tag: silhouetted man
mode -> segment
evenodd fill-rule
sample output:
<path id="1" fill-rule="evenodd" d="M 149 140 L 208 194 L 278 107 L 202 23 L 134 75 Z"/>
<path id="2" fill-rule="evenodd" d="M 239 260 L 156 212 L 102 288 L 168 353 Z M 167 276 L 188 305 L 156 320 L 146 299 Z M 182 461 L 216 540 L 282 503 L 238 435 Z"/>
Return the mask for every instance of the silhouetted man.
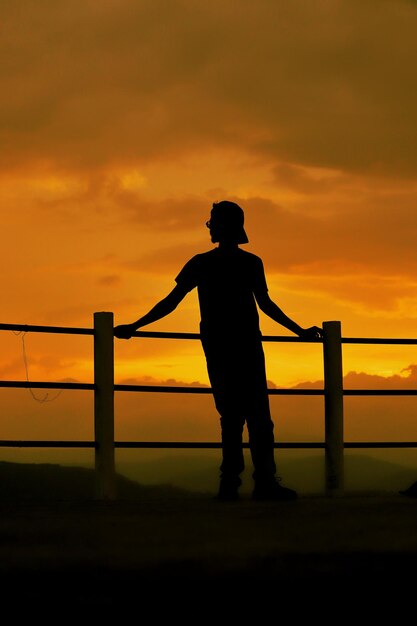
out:
<path id="1" fill-rule="evenodd" d="M 242 437 L 245 421 L 249 432 L 249 443 L 254 469 L 253 477 L 255 482 L 253 498 L 261 500 L 287 500 L 296 498 L 296 492 L 280 485 L 275 476 L 273 424 L 270 413 L 264 358 L 257 306 L 272 319 L 304 339 L 313 339 L 321 336 L 321 330 L 315 326 L 305 330 L 293 321 L 270 299 L 261 258 L 239 249 L 239 244 L 249 243 L 245 230 L 243 210 L 233 202 L 224 201 L 213 204 L 210 220 L 206 224 L 210 231 L 212 242 L 220 244 L 211 251 L 194 256 L 184 267 L 176 278 L 176 287 L 146 315 L 132 324 L 116 326 L 115 337 L 128 339 L 139 328 L 164 317 L 174 310 L 188 292 L 197 286 L 201 314 L 200 333 L 216 407 L 221 417 L 222 452 L 221 477 L 218 497 L 222 500 L 238 499 L 238 489 L 241 484 L 240 475 L 244 468 Z"/>

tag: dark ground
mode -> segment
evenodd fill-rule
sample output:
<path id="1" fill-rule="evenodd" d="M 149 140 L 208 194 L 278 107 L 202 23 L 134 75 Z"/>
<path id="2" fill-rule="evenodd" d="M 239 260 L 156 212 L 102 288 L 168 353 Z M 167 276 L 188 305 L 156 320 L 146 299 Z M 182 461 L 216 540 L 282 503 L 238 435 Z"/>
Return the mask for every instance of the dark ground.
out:
<path id="1" fill-rule="evenodd" d="M 91 471 L 55 466 L 34 466 L 0 463 L 1 496 L 0 541 L 0 578 L 3 608 L 12 608 L 17 614 L 41 614 L 46 621 L 60 619 L 71 614 L 118 615 L 135 610 L 140 621 L 144 612 L 152 610 L 152 621 L 166 615 L 187 622 L 230 615 L 252 621 L 275 611 L 277 620 L 283 613 L 292 618 L 319 617 L 321 621 L 336 621 L 356 614 L 399 618 L 402 611 L 414 613 L 417 557 L 417 500 L 395 494 L 347 496 L 343 498 L 301 497 L 295 502 L 261 503 L 245 498 L 235 503 L 220 503 L 208 494 L 193 494 L 168 487 L 143 487 L 122 479 L 119 485 L 121 499 L 115 502 L 98 502 L 91 499 Z M 338 604 L 335 615 L 331 606 Z"/>

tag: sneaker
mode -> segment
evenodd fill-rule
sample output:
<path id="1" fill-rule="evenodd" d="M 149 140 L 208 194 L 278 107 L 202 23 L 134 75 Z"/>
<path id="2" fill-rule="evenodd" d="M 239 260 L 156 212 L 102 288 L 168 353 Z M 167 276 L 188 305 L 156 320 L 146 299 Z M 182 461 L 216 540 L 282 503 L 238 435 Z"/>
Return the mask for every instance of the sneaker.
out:
<path id="1" fill-rule="evenodd" d="M 272 479 L 274 480 L 255 482 L 255 486 L 253 491 L 252 498 L 259 501 L 276 501 L 280 500 L 285 501 L 293 500 L 297 499 L 297 492 L 294 490 L 283 486 L 279 484 L 280 478 L 276 479 Z"/>

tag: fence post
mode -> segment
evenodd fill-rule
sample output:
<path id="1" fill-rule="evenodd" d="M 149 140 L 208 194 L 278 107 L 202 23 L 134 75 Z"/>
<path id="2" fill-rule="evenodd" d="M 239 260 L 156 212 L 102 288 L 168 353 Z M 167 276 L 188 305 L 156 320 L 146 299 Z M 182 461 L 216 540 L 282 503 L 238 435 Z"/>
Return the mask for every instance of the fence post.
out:
<path id="1" fill-rule="evenodd" d="M 94 393 L 95 453 L 96 498 L 102 500 L 116 498 L 114 439 L 114 350 L 113 327 L 113 312 L 95 312 L 94 317 L 94 382 L 95 386 Z"/>
<path id="2" fill-rule="evenodd" d="M 325 410 L 325 479 L 326 495 L 333 496 L 343 495 L 344 485 L 344 448 L 343 425 L 344 420 L 343 409 L 343 378 L 341 332 L 341 323 L 337 321 L 323 322 L 324 386 Z"/>

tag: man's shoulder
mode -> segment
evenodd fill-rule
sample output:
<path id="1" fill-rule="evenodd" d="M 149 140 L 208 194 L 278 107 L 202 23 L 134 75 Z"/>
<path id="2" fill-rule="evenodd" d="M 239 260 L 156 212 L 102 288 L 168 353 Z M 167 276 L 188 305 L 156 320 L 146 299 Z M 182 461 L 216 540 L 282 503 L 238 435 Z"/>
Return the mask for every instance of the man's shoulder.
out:
<path id="1" fill-rule="evenodd" d="M 242 258 L 246 260 L 248 263 L 259 264 L 263 265 L 262 259 L 258 256 L 252 253 L 247 251 L 240 248 L 239 249 L 239 253 L 241 254 Z"/>
<path id="2" fill-rule="evenodd" d="M 208 259 L 215 257 L 218 253 L 218 248 L 216 247 L 213 248 L 207 251 L 200 253 L 196 254 L 194 258 L 198 258 L 196 257 L 203 259 L 203 260 L 207 258 Z"/>
<path id="3" fill-rule="evenodd" d="M 216 258 L 217 254 L 216 252 L 217 248 L 214 248 L 214 249 L 194 255 L 188 262 L 188 264 L 197 265 L 207 263 Z"/>
<path id="4" fill-rule="evenodd" d="M 195 275 L 200 272 L 202 267 L 209 264 L 210 255 L 211 255 L 213 251 L 210 251 L 196 254 L 187 261 L 177 278 L 181 278 L 185 275 L 189 275 L 191 274 Z"/>

